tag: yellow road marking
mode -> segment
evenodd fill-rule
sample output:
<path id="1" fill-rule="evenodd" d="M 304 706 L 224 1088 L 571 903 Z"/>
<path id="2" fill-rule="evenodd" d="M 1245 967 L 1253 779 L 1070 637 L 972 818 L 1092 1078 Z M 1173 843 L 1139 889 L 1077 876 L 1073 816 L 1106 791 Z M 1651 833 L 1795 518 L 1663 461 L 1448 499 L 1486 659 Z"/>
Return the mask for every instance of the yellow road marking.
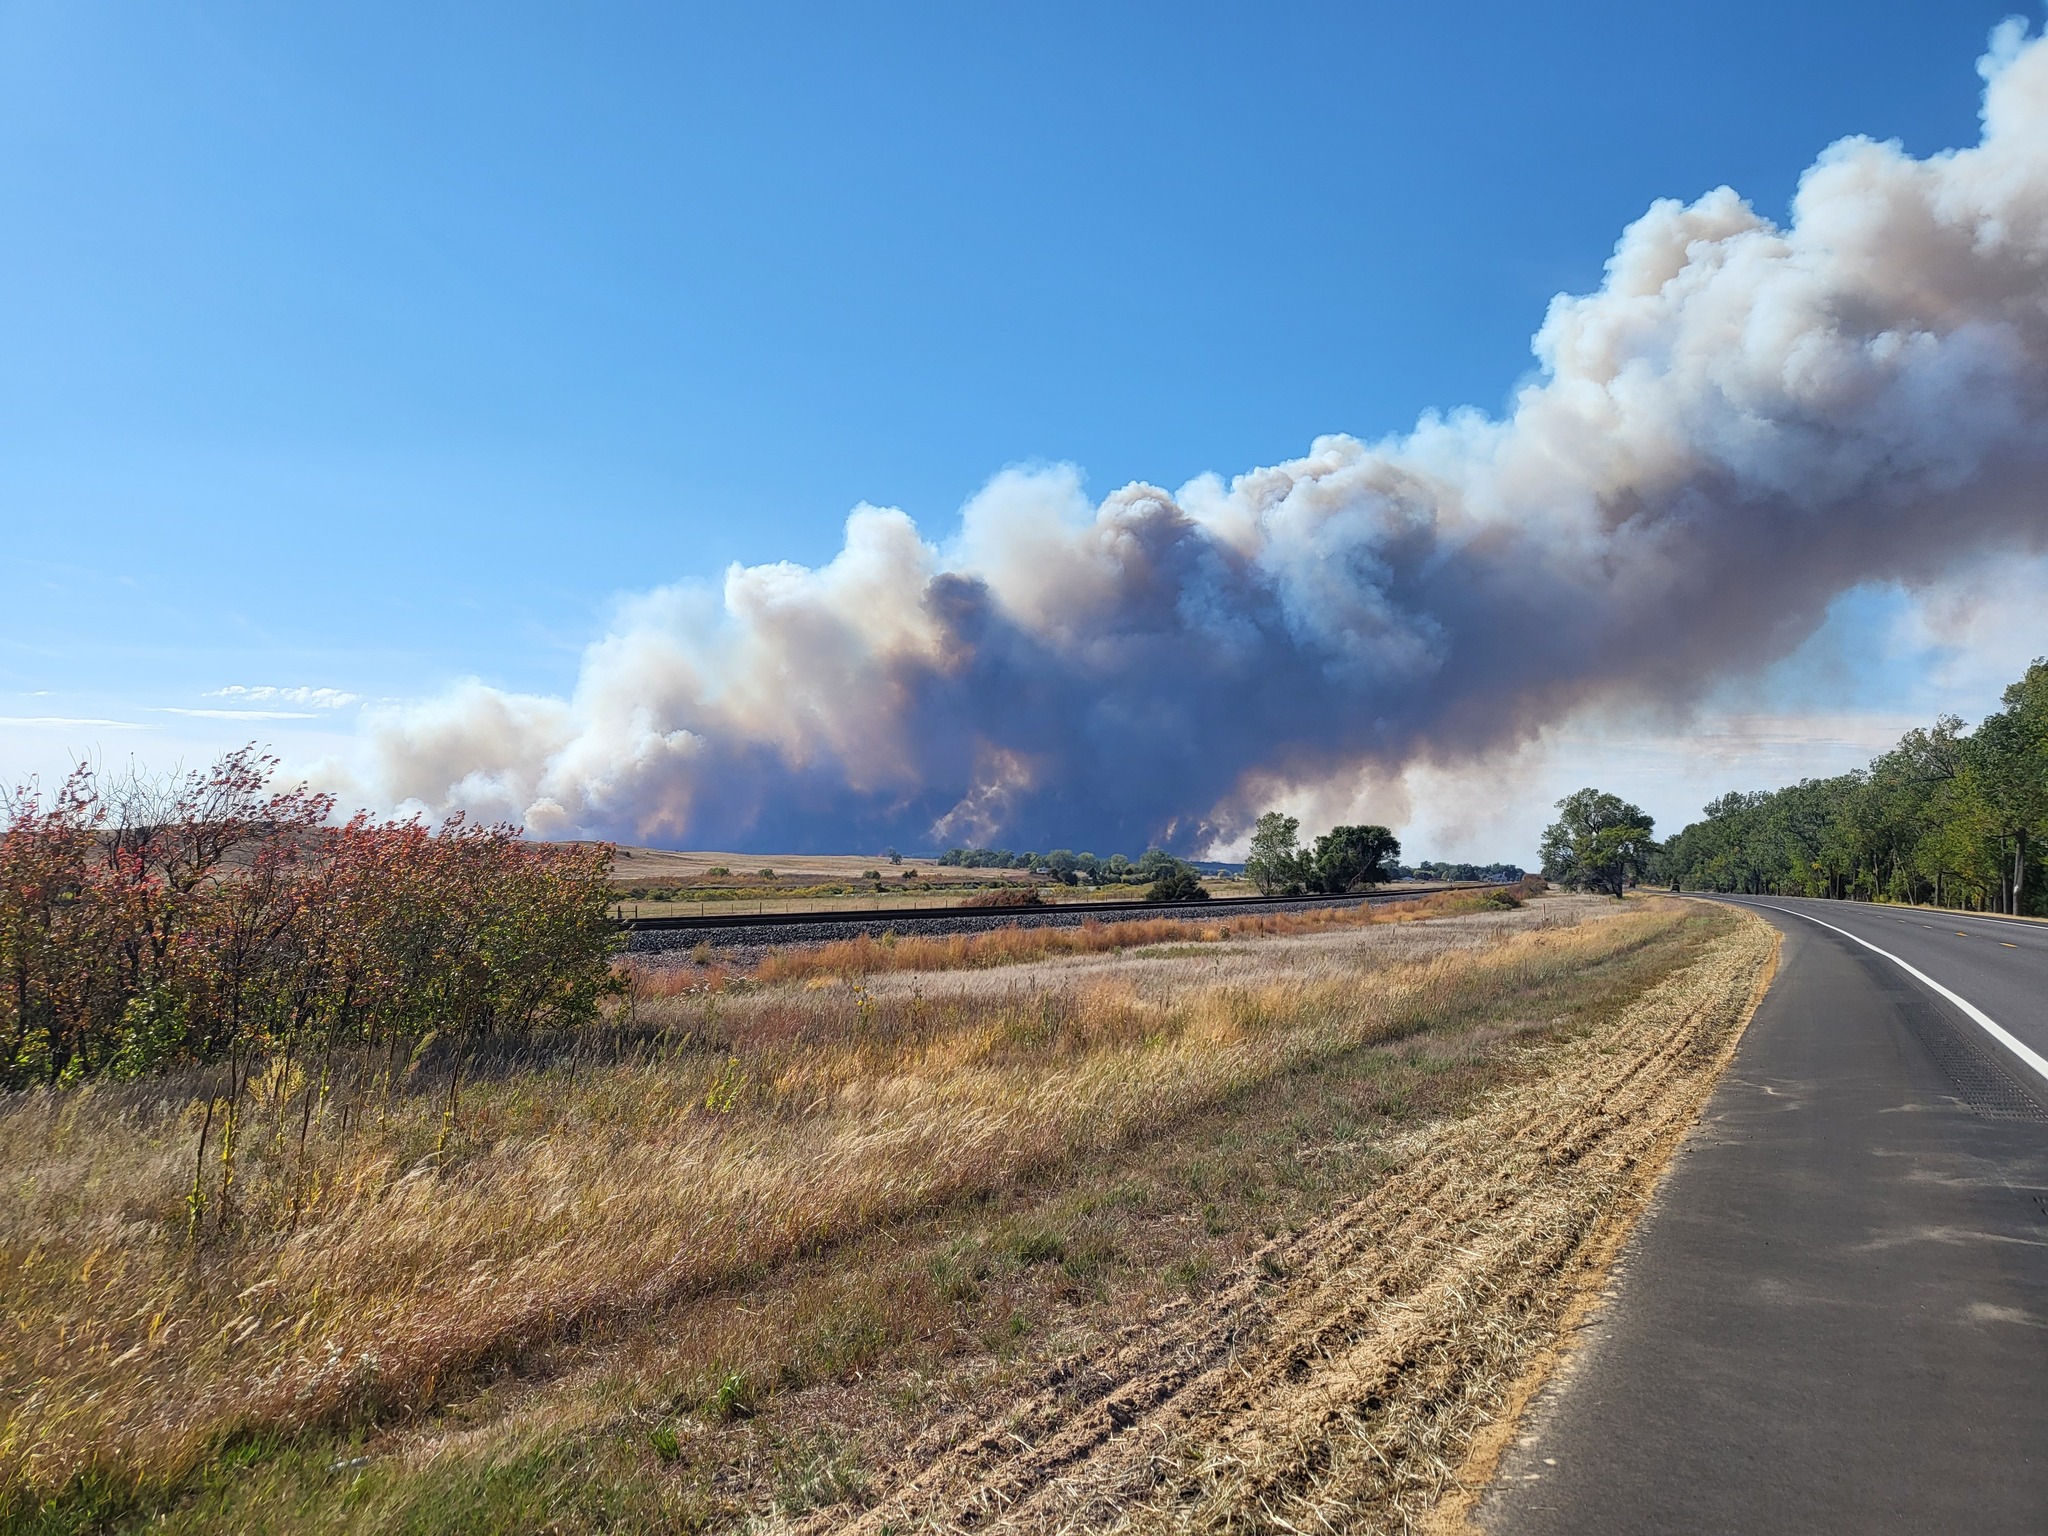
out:
<path id="1" fill-rule="evenodd" d="M 2002 947 L 2008 947 L 2017 948 L 2016 944 L 2000 940 Z"/>

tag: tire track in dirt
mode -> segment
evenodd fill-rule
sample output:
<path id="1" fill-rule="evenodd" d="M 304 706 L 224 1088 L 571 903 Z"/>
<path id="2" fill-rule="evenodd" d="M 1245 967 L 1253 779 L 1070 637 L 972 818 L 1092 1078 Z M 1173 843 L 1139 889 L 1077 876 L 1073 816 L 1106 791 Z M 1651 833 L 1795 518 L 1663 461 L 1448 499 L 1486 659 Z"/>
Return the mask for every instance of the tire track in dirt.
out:
<path id="1" fill-rule="evenodd" d="M 1261 1251 L 1213 1291 L 1165 1304 L 1082 1355 L 1048 1367 L 1021 1389 L 1000 1423 L 941 1424 L 908 1451 L 905 1478 L 864 1511 L 826 1510 L 801 1523 L 806 1532 L 1157 1530 L 1233 1532 L 1410 1529 L 1453 1482 L 1475 1432 L 1500 1412 L 1517 1377 L 1550 1343 L 1570 1302 L 1590 1285 L 1697 1113 L 1770 977 L 1776 935 L 1750 919 L 1604 1024 L 1554 1051 L 1552 1071 L 1500 1093 L 1472 1114 L 1416 1134 L 1392 1150 L 1403 1166 L 1374 1190 Z"/>

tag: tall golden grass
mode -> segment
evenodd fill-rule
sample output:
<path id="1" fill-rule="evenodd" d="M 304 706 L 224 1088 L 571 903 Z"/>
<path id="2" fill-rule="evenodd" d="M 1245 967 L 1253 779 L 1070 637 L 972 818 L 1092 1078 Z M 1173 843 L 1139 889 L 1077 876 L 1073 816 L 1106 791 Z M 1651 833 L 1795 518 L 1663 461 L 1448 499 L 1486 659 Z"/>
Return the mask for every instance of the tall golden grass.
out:
<path id="1" fill-rule="evenodd" d="M 855 980 L 645 999 L 614 1035 L 561 1058 L 479 1069 L 455 1140 L 439 1155 L 442 1108 L 430 1086 L 345 1115 L 323 1104 L 300 1155 L 277 1135 L 253 1150 L 238 1227 L 197 1248 L 181 1236 L 192 1122 L 207 1092 L 199 1082 L 18 1094 L 0 1104 L 0 1158 L 15 1194 L 0 1214 L 0 1300 L 8 1341 L 0 1357 L 0 1501 L 53 1494 L 84 1473 L 127 1484 L 175 1478 L 237 1430 L 283 1431 L 423 1410 L 477 1368 L 589 1326 L 726 1284 L 894 1217 L 1007 1186 L 1055 1163 L 1131 1142 L 1296 1063 L 1418 1031 L 1461 1011 L 1499 1009 L 1543 979 L 1575 974 L 1651 941 L 1672 918 L 1639 910 L 1572 927 L 1526 912 L 1468 918 L 1459 944 L 1399 959 L 1368 930 L 1271 979 L 1192 985 L 1164 999 L 1113 969 L 1072 988 L 1023 993 L 876 993 Z M 1279 932 L 1335 928 L 1338 913 L 1234 919 Z M 289 1223 L 286 1191 L 310 1164 L 316 1192 Z"/>

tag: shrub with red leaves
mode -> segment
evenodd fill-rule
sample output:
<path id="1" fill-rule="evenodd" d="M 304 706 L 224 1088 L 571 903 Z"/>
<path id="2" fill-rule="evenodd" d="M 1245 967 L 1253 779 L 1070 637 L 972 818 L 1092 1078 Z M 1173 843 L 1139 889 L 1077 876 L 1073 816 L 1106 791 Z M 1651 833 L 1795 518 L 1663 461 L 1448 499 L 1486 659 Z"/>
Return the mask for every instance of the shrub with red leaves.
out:
<path id="1" fill-rule="evenodd" d="M 169 785 L 129 784 L 110 792 L 83 766 L 50 797 L 25 788 L 6 798 L 0 832 L 0 1086 L 58 1085 L 226 1062 L 237 1072 L 272 1055 L 441 1038 L 463 1045 L 498 1031 L 584 1022 L 615 983 L 610 964 L 619 939 L 609 911 L 609 846 L 527 844 L 515 828 L 356 818 L 335 827 L 332 798 L 300 789 L 272 790 L 275 762 L 249 747 Z"/>

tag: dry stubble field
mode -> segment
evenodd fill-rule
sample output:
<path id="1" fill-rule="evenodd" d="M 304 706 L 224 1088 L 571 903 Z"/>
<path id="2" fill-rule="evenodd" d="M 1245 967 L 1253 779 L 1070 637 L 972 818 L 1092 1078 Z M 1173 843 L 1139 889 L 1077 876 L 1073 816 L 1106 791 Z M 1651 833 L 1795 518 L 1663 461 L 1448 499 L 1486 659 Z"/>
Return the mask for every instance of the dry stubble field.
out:
<path id="1" fill-rule="evenodd" d="M 282 1196 L 298 1146 L 282 1125 L 252 1150 L 237 1233 L 198 1251 L 182 1241 L 194 1085 L 17 1096 L 0 1107 L 0 1155 L 11 1189 L 0 1223 L 0 1488 L 8 1523 L 28 1530 L 349 1531 L 1014 1528 L 1395 1529 L 1445 1515 L 1487 1438 L 1700 1102 L 1769 968 L 1768 930 L 1725 907 L 1548 896 L 1517 910 L 1318 914 L 1297 924 L 1144 926 L 1040 957 L 1020 938 L 792 956 L 773 981 L 680 970 L 645 978 L 628 1018 L 485 1066 L 444 1155 L 432 1062 L 390 1086 L 341 1072 L 305 1140 L 321 1194 L 294 1218 Z"/>

